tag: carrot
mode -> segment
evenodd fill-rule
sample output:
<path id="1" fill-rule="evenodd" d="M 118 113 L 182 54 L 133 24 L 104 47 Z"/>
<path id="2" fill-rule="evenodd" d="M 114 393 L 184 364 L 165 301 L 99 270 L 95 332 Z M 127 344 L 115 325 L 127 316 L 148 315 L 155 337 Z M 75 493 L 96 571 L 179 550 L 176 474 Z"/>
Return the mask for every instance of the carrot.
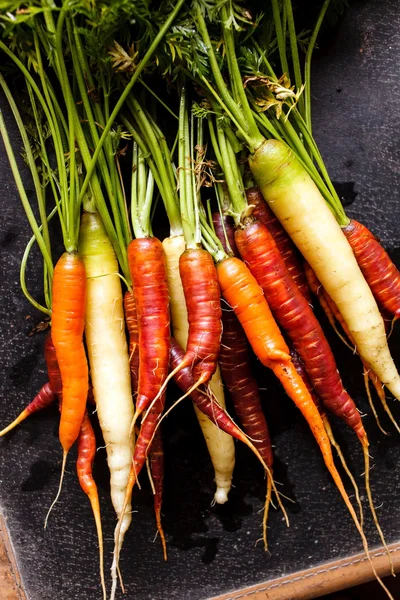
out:
<path id="1" fill-rule="evenodd" d="M 264 197 L 275 214 L 315 272 L 319 280 L 340 311 L 356 344 L 360 356 L 368 363 L 385 386 L 400 400 L 400 378 L 387 345 L 384 324 L 371 291 L 360 270 L 353 252 L 333 214 L 313 181 L 290 149 L 276 139 L 263 142 L 250 159 L 250 166 L 253 175 Z"/>
<path id="2" fill-rule="evenodd" d="M 285 329 L 302 360 L 316 392 L 326 406 L 335 414 L 341 418 L 355 431 L 363 446 L 368 447 L 368 439 L 358 411 L 352 399 L 343 387 L 332 352 L 321 328 L 309 304 L 298 289 L 286 268 L 285 264 L 269 231 L 261 222 L 250 222 L 235 233 L 235 239 L 240 253 L 265 294 L 266 299 L 279 324 Z"/>
<path id="3" fill-rule="evenodd" d="M 128 247 L 128 258 L 135 294 L 138 323 L 140 356 L 138 390 L 134 422 L 141 413 L 148 408 L 156 397 L 166 379 L 168 372 L 170 339 L 169 318 L 169 296 L 166 272 L 165 254 L 161 242 L 155 237 L 145 237 L 133 240 Z"/>
<path id="4" fill-rule="evenodd" d="M 273 371 L 280 380 L 285 390 L 305 417 L 320 448 L 325 464 L 331 475 L 343 499 L 361 537 L 365 551 L 369 555 L 367 540 L 334 463 L 330 444 L 319 412 L 301 378 L 297 373 L 290 358 L 289 350 L 274 320 L 260 287 L 244 263 L 235 257 L 229 257 L 217 264 L 217 271 L 222 293 L 225 299 L 234 310 L 254 351 L 262 363 Z"/>
<path id="5" fill-rule="evenodd" d="M 45 529 L 51 511 L 58 499 L 61 492 L 67 457 L 69 450 L 78 437 L 85 412 L 88 389 L 88 366 L 83 341 L 83 336 L 85 320 L 86 286 L 86 273 L 84 264 L 77 252 L 65 252 L 58 261 L 54 270 L 52 293 L 52 338 L 61 375 L 62 389 L 62 399 L 59 437 L 63 451 L 63 457 L 60 481 L 58 491 L 55 499 L 50 507 L 45 520 Z"/>
<path id="6" fill-rule="evenodd" d="M 369 229 L 354 219 L 351 219 L 349 224 L 341 228 L 354 253 L 362 272 L 372 291 L 380 307 L 385 309 L 388 313 L 397 319 L 400 315 L 400 272 L 392 261 L 387 253 Z"/>
<path id="7" fill-rule="evenodd" d="M 153 490 L 154 498 L 154 510 L 157 528 L 161 541 L 163 552 L 164 560 L 167 561 L 167 551 L 166 542 L 161 519 L 161 514 L 163 490 L 164 470 L 164 454 L 162 438 L 160 429 L 157 429 L 150 447 L 150 468 L 151 476 L 154 488 Z"/>
<path id="8" fill-rule="evenodd" d="M 139 370 L 139 333 L 135 297 L 133 291 L 126 291 L 124 297 L 124 313 L 129 336 L 129 356 L 133 395 L 137 393 Z"/>
<path id="9" fill-rule="evenodd" d="M 270 436 L 266 419 L 262 410 L 258 386 L 251 369 L 247 338 L 234 312 L 230 308 L 222 309 L 223 332 L 221 341 L 220 360 L 220 365 L 223 378 L 232 399 L 235 411 L 244 430 L 255 446 L 273 475 L 273 454 Z M 264 549 L 267 550 L 267 523 L 271 494 L 271 479 L 267 478 L 267 491 L 264 509 L 263 526 L 263 533 Z"/>
<path id="10" fill-rule="evenodd" d="M 6 434 L 13 429 L 20 423 L 25 420 L 28 416 L 48 407 L 56 400 L 57 396 L 52 390 L 49 381 L 43 385 L 41 389 L 32 401 L 21 412 L 16 419 L 7 426 L 2 430 L 0 432 L 0 438 Z"/>
<path id="11" fill-rule="evenodd" d="M 215 476 L 216 490 L 214 496 L 214 501 L 219 504 L 227 502 L 232 482 L 232 478 L 235 462 L 235 449 L 232 437 L 224 431 L 199 409 L 199 403 L 194 401 L 194 410 L 203 434 L 214 470 Z M 186 348 L 189 328 L 185 298 L 179 271 L 179 260 L 185 249 L 185 242 L 183 236 L 172 236 L 163 240 L 163 246 L 165 251 L 167 263 L 167 274 L 170 297 L 171 320 L 173 335 L 182 348 Z M 208 385 L 211 393 L 221 407 L 225 409 L 224 387 L 218 366 Z M 182 373 L 186 372 L 190 373 L 190 386 L 182 390 L 186 393 L 194 383 L 191 367 L 183 368 Z M 200 400 L 204 403 L 209 402 L 209 397 L 202 394 Z M 194 392 L 190 397 L 198 396 Z M 182 350 L 181 360 L 185 354 Z M 175 355 L 171 354 L 172 362 Z M 213 406 L 217 406 L 214 401 Z"/>
<path id="12" fill-rule="evenodd" d="M 236 244 L 234 237 L 234 223 L 233 218 L 228 215 L 223 215 L 219 212 L 214 212 L 212 215 L 212 220 L 215 232 L 218 238 L 222 244 L 224 250 L 228 255 L 231 254 L 239 258 L 239 253 L 237 249 Z"/>
<path id="13" fill-rule="evenodd" d="M 216 370 L 222 332 L 220 300 L 220 294 L 215 266 L 211 256 L 205 249 L 187 249 L 181 256 L 179 265 L 182 284 L 187 308 L 189 328 L 186 352 L 181 364 L 175 368 L 180 369 L 186 366 L 193 365 L 195 385 L 201 385 L 207 383 Z"/>
<path id="14" fill-rule="evenodd" d="M 77 460 L 77 471 L 78 479 L 82 489 L 89 499 L 92 509 L 95 521 L 98 539 L 99 547 L 100 577 L 104 600 L 107 598 L 104 574 L 103 543 L 103 538 L 101 522 L 99 498 L 97 487 L 92 474 L 92 468 L 96 452 L 96 440 L 93 428 L 88 415 L 86 411 L 83 419 L 78 439 Z"/>
<path id="15" fill-rule="evenodd" d="M 106 447 L 108 465 L 110 472 L 110 488 L 112 504 L 117 515 L 123 522 L 120 539 L 121 543 L 124 535 L 131 523 L 131 510 L 129 504 L 122 512 L 131 463 L 133 441 L 130 431 L 134 410 L 132 399 L 129 358 L 125 330 L 121 281 L 118 275 L 118 262 L 111 242 L 107 235 L 101 219 L 97 212 L 84 212 L 81 220 L 79 240 L 79 250 L 84 261 L 87 275 L 87 296 L 85 332 L 94 393 L 99 421 Z"/>
<path id="16" fill-rule="evenodd" d="M 265 201 L 258 187 L 254 187 L 246 190 L 247 200 L 250 206 L 253 206 L 253 216 L 264 224 L 273 237 L 289 272 L 296 284 L 307 301 L 311 303 L 311 296 L 303 268 L 298 256 L 298 251 L 290 238 L 278 220 Z"/>
<path id="17" fill-rule="evenodd" d="M 60 369 L 58 363 L 57 357 L 52 337 L 50 330 L 46 337 L 44 345 L 44 356 L 46 364 L 47 371 L 49 384 L 52 391 L 59 397 L 61 396 L 62 392 L 62 385 Z"/>
<path id="18" fill-rule="evenodd" d="M 13 429 L 30 415 L 35 413 L 50 406 L 62 392 L 61 377 L 54 346 L 51 336 L 51 332 L 49 332 L 45 339 L 44 350 L 44 354 L 47 370 L 48 377 L 49 381 L 43 385 L 40 391 L 35 397 L 18 416 L 15 420 L 2 430 L 0 432 L 0 438 Z"/>

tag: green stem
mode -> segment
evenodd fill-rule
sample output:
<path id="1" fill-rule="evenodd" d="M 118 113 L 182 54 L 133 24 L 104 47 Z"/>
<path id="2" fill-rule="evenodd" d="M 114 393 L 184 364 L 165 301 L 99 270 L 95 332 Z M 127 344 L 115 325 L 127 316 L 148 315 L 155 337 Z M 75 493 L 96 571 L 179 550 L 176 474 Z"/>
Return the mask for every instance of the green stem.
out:
<path id="1" fill-rule="evenodd" d="M 231 78 L 235 83 L 237 90 L 242 112 L 246 123 L 246 130 L 251 138 L 257 139 L 260 135 L 250 107 L 247 98 L 243 84 L 242 78 L 238 64 L 236 55 L 233 29 L 224 27 L 224 36 L 226 53 L 229 55 L 230 59 L 229 63 L 230 67 L 229 72 Z M 226 6 L 223 6 L 221 10 L 222 21 L 226 22 L 228 18 Z"/>
<path id="2" fill-rule="evenodd" d="M 291 48 L 292 59 L 295 82 L 297 90 L 300 90 L 302 86 L 302 77 L 299 57 L 297 39 L 294 20 L 291 0 L 284 0 L 284 5 L 286 9 L 288 26 L 290 44 Z M 298 107 L 301 114 L 304 115 L 305 106 L 304 105 L 304 99 L 303 95 L 301 95 L 298 102 Z"/>
<path id="3" fill-rule="evenodd" d="M 305 93 L 304 91 L 305 99 L 305 121 L 310 134 L 312 134 L 311 109 L 311 60 L 316 41 L 324 18 L 331 0 L 325 0 L 320 12 L 317 22 L 312 33 L 306 53 L 305 64 Z"/>
<path id="4" fill-rule="evenodd" d="M 0 109 L 0 130 L 5 148 L 15 181 L 23 206 L 29 222 L 45 261 L 50 274 L 53 275 L 53 265 L 39 226 L 38 226 L 23 185 L 15 157 L 4 120 L 2 111 Z"/>
<path id="5" fill-rule="evenodd" d="M 283 33 L 278 0 L 271 0 L 273 13 L 273 16 L 276 34 L 281 65 L 283 73 L 286 73 L 289 78 L 290 74 L 286 54 L 286 42 Z"/>
<path id="6" fill-rule="evenodd" d="M 181 211 L 181 216 L 183 232 L 187 248 L 197 248 L 194 223 L 192 189 L 190 171 L 188 176 L 188 169 L 192 169 L 189 160 L 190 146 L 187 108 L 185 87 L 182 85 L 181 90 L 179 110 L 179 131 L 178 154 L 179 172 L 178 176 L 179 184 L 179 195 Z"/>
<path id="7" fill-rule="evenodd" d="M 229 148 L 229 142 L 226 137 L 222 128 L 217 125 L 217 132 L 222 161 L 221 167 L 223 170 L 230 197 L 230 198 L 235 216 L 235 221 L 237 224 L 240 220 L 240 216 L 247 206 L 246 198 L 242 193 L 238 184 L 237 164 L 236 159 L 232 163 L 232 155 Z"/>
<path id="8" fill-rule="evenodd" d="M 81 196 L 83 197 L 95 168 L 100 151 L 119 112 L 134 85 L 140 76 L 142 72 L 150 60 L 183 5 L 185 0 L 177 0 L 176 6 L 165 21 L 159 32 L 151 44 L 137 68 L 130 81 L 125 88 L 113 110 L 106 124 L 87 171 L 86 176 L 81 189 Z"/>

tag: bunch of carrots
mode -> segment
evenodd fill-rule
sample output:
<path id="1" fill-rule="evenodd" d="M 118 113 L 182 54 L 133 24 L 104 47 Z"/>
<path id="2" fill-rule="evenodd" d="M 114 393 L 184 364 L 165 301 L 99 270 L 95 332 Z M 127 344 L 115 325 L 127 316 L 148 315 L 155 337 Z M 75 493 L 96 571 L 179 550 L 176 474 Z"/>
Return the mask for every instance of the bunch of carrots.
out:
<path id="1" fill-rule="evenodd" d="M 353 520 L 369 560 L 368 543 L 363 530 L 363 512 L 358 487 L 331 429 L 329 413 L 338 416 L 357 434 L 365 459 L 365 485 L 372 515 L 385 546 L 369 485 L 368 437 L 355 402 L 343 385 L 331 348 L 312 308 L 316 296 L 336 332 L 360 357 L 371 404 L 370 382 L 398 431 L 386 400 L 384 388 L 400 401 L 400 378 L 386 341 L 400 311 L 400 273 L 371 232 L 346 216 L 312 135 L 310 69 L 312 53 L 330 1 L 325 1 L 306 47 L 300 51 L 291 0 L 271 0 L 264 15 L 254 16 L 246 3 L 206 0 L 163 2 L 154 9 L 146 2 L 40 2 L 11 3 L 1 22 L 0 50 L 5 67 L 0 82 L 20 131 L 24 155 L 34 182 L 37 209 L 27 197 L 1 112 L 0 131 L 23 205 L 33 233 L 21 263 L 21 287 L 28 300 L 52 320 L 44 347 L 49 381 L 1 436 L 28 416 L 58 401 L 60 409 L 59 437 L 63 456 L 60 486 L 45 521 L 60 495 L 69 450 L 78 443 L 77 471 L 79 482 L 91 502 L 99 541 L 102 594 L 107 597 L 99 500 L 92 470 L 97 444 L 88 413 L 94 404 L 106 447 L 112 500 L 117 519 L 112 567 L 111 599 L 116 596 L 123 540 L 132 520 L 131 494 L 145 464 L 152 483 L 156 521 L 166 559 L 167 547 L 161 521 L 164 455 L 160 424 L 176 403 L 165 410 L 168 382 L 173 378 L 181 391 L 179 402 L 191 397 L 215 472 L 215 503 L 227 502 L 235 460 L 233 438 L 250 447 L 265 471 L 266 493 L 262 527 L 264 546 L 267 550 L 267 519 L 273 493 L 286 519 L 286 511 L 275 484 L 273 450 L 252 367 L 252 354 L 274 373 L 307 422 L 340 495 Z M 35 243 L 43 254 L 44 304 L 31 297 L 24 281 L 29 254 Z M 65 252 L 54 262 L 50 231 L 52 219 L 58 219 Z M 352 504 L 334 461 L 333 446 L 352 484 L 358 506 Z M 152 233 L 161 220 L 170 233 L 162 241 Z M 225 409 L 225 390 L 231 397 L 236 415 L 234 420 Z M 18 80 L 18 92 L 10 90 L 10 73 Z"/>

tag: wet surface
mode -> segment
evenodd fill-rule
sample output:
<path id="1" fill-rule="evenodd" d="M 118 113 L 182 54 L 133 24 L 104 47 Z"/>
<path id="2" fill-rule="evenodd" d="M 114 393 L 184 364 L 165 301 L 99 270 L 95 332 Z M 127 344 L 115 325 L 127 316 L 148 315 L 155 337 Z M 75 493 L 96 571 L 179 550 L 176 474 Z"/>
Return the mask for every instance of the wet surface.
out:
<path id="1" fill-rule="evenodd" d="M 163 430 L 166 445 L 166 466 L 163 522 L 168 542 L 169 562 L 163 561 L 152 510 L 152 498 L 145 474 L 142 478 L 142 490 L 134 493 L 132 528 L 127 535 L 121 562 L 128 599 L 147 600 L 200 600 L 362 551 L 360 540 L 325 469 L 307 426 L 271 374 L 255 362 L 276 455 L 275 476 L 283 493 L 296 501 L 285 503 L 291 521 L 287 530 L 280 512 L 271 510 L 269 534 L 270 552 L 265 553 L 260 542 L 265 483 L 260 466 L 247 449 L 236 443 L 237 456 L 234 483 L 227 505 L 212 506 L 214 484 L 211 466 L 190 403 L 182 404 L 165 420 Z M 316 61 L 313 80 L 315 135 L 339 192 L 351 214 L 371 227 L 400 265 L 400 218 L 398 154 L 393 140 L 399 140 L 399 126 L 391 117 L 394 90 L 391 81 L 400 76 L 395 34 L 399 31 L 391 0 L 355 2 L 332 41 Z M 71 450 L 62 495 L 51 516 L 46 532 L 43 528 L 44 516 L 56 493 L 62 453 L 58 441 L 58 412 L 52 408 L 30 419 L 0 443 L 0 504 L 7 521 L 29 600 L 91 600 L 100 597 L 97 572 L 97 542 L 89 504 L 77 483 L 74 464 L 75 452 Z M 0 425 L 5 425 L 30 401 L 46 380 L 42 350 L 45 333 L 28 337 L 29 330 L 43 318 L 30 308 L 19 289 L 19 262 L 30 235 L 13 185 L 2 146 L 0 152 L 2 219 L 0 225 L 2 279 L 1 283 L 0 376 Z M 379 406 L 380 421 L 389 434 L 383 437 L 370 413 L 365 394 L 360 362 L 330 331 L 329 335 L 345 385 L 359 405 L 370 440 L 374 467 L 370 476 L 381 522 L 389 543 L 400 540 L 399 474 L 400 438 Z M 97 452 L 95 472 L 101 498 L 107 569 L 111 561 L 112 540 L 115 518 L 110 502 L 105 452 L 103 447 Z M 355 436 L 332 417 L 334 433 L 361 487 L 363 470 L 362 454 Z M 33 293 L 42 283 L 41 262 L 35 257 L 29 266 L 29 282 Z M 390 341 L 399 365 L 399 324 Z M 369 519 L 365 529 L 372 546 L 378 545 L 378 538 Z M 371 81 L 380 81 L 379 106 L 370 93 Z M 389 406 L 400 423 L 400 404 L 389 398 Z M 12 137 L 16 141 L 15 126 L 5 110 Z M 97 426 L 98 447 L 104 446 Z"/>

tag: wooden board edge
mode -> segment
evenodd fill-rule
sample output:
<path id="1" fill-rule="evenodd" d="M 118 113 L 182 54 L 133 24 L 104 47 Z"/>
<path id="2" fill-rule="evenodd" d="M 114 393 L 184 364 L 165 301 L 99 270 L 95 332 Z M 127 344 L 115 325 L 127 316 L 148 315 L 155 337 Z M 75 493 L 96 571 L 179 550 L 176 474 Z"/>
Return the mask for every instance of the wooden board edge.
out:
<path id="1" fill-rule="evenodd" d="M 311 569 L 295 572 L 290 575 L 214 597 L 210 600 L 311 600 L 323 595 L 335 592 L 373 580 L 374 576 L 365 554 L 361 553 L 340 560 L 324 563 Z M 386 551 L 383 547 L 372 550 L 371 555 L 375 569 L 380 577 L 390 576 L 391 570 Z M 388 546 L 395 572 L 400 572 L 400 542 Z"/>
<path id="2" fill-rule="evenodd" d="M 18 569 L 11 541 L 9 536 L 7 527 L 3 516 L 0 512 L 0 580 L 1 600 L 27 600 L 27 597 L 23 589 L 21 578 Z"/>

